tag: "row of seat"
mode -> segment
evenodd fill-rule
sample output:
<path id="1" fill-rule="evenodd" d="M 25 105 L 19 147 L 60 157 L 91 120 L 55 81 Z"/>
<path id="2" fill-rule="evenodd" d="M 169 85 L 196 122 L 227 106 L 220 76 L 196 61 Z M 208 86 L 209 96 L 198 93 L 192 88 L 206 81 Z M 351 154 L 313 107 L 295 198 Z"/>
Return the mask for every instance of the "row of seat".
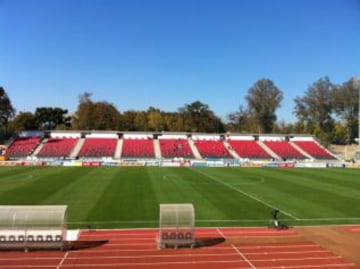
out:
<path id="1" fill-rule="evenodd" d="M 153 158 L 155 157 L 154 148 L 154 144 L 152 139 L 124 139 L 123 141 L 122 152 L 121 156 L 127 158 Z"/>
<path id="2" fill-rule="evenodd" d="M 334 157 L 327 151 L 317 143 L 313 141 L 296 141 L 295 144 L 306 152 L 313 157 L 317 159 L 333 159 Z"/>
<path id="3" fill-rule="evenodd" d="M 238 140 L 228 140 L 229 145 L 235 150 L 237 154 L 243 158 L 256 159 L 270 159 L 271 155 L 262 148 L 256 141 L 252 140 L 251 141 L 245 140 L 244 141 Z"/>
<path id="4" fill-rule="evenodd" d="M 48 234 L 49 235 L 6 235 L 0 235 L 0 243 L 4 243 L 27 242 L 36 242 L 40 243 L 45 242 L 62 242 L 62 236 L 60 235 L 52 235 Z"/>
<path id="5" fill-rule="evenodd" d="M 230 151 L 232 148 L 241 158 L 258 159 L 270 159 L 271 155 L 256 141 L 252 140 L 227 140 L 229 148 L 224 145 L 223 141 L 217 140 L 207 140 L 195 139 L 194 143 L 202 158 L 232 158 Z M 79 157 L 114 157 L 118 142 L 118 138 L 86 138 L 78 154 Z M 51 138 L 44 142 L 42 148 L 37 154 L 38 157 L 69 157 L 79 140 L 78 138 Z M 154 140 L 149 138 L 147 139 L 128 139 L 123 139 L 121 157 L 126 158 L 155 158 Z M 167 158 L 181 157 L 186 158 L 194 158 L 194 155 L 187 139 L 160 139 L 159 142 L 162 157 Z M 9 146 L 9 156 L 13 158 L 29 156 L 41 142 L 41 137 L 31 137 L 29 138 L 18 138 Z M 307 157 L 287 141 L 264 141 L 265 146 L 282 158 L 291 159 L 304 159 Z M 313 141 L 297 141 L 293 143 L 304 152 L 313 157 L 319 159 L 333 159 L 335 158 L 317 143 Z"/>
<path id="6" fill-rule="evenodd" d="M 87 138 L 89 139 L 85 139 L 85 141 L 78 154 L 79 157 L 112 157 L 114 156 L 118 140 L 119 139 L 113 138 Z"/>
<path id="7" fill-rule="evenodd" d="M 162 157 L 167 158 L 181 157 L 184 158 L 194 158 L 194 156 L 187 140 L 185 139 L 161 139 L 160 141 L 160 145 L 161 153 Z"/>
<path id="8" fill-rule="evenodd" d="M 264 144 L 269 148 L 275 153 L 279 156 L 285 159 L 305 159 L 306 157 L 289 143 L 290 142 L 284 141 L 264 141 Z"/>
<path id="9" fill-rule="evenodd" d="M 74 148 L 78 140 L 79 139 L 73 138 L 51 138 L 47 140 L 47 141 L 41 149 L 39 153 L 36 155 L 39 157 L 56 157 L 69 156 Z"/>
<path id="10" fill-rule="evenodd" d="M 222 141 L 216 140 L 195 140 L 194 142 L 200 154 L 203 158 L 232 158 L 231 154 L 229 152 L 225 147 Z"/>
<path id="11" fill-rule="evenodd" d="M 40 137 L 19 137 L 15 139 L 15 140 L 9 147 L 9 156 L 12 157 L 25 157 L 31 154 L 38 145 L 40 143 L 41 139 Z"/>

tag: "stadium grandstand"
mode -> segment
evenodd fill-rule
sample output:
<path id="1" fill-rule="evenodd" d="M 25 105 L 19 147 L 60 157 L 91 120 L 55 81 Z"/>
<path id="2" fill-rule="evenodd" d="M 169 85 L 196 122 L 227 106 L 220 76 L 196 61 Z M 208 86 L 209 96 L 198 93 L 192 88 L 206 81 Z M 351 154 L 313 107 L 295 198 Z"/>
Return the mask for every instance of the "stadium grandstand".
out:
<path id="1" fill-rule="evenodd" d="M 175 159 L 188 160 L 231 160 L 236 162 L 245 160 L 258 161 L 338 161 L 338 157 L 320 144 L 315 137 L 308 135 L 296 135 L 286 136 L 282 135 L 222 134 L 178 133 L 161 133 L 94 131 L 85 133 L 78 131 L 55 131 L 43 133 L 23 133 L 8 142 L 8 159 L 13 160 L 29 159 L 33 160 L 52 159 L 66 159 L 115 160 L 145 159 L 150 160 L 171 160 Z"/>

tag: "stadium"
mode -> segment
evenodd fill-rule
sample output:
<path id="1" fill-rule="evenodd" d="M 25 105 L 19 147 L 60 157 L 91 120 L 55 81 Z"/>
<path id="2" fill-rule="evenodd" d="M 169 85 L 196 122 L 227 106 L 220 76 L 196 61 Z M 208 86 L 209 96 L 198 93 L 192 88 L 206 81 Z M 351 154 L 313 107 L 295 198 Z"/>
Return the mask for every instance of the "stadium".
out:
<path id="1" fill-rule="evenodd" d="M 360 211 L 357 206 L 359 194 L 359 171 L 325 148 L 311 135 L 264 135 L 151 132 L 71 131 L 24 131 L 3 147 L 3 158 L 0 176 L 0 216 L 1 220 L 0 249 L 1 268 L 142 268 L 359 268 Z M 273 208 L 279 209 L 279 221 L 283 226 L 275 227 L 271 215 Z"/>
<path id="2" fill-rule="evenodd" d="M 0 0 L 0 251 L 0 269 L 352 269 L 360 269 L 360 79 L 359 73 L 360 51 L 360 1 L 214 0 Z"/>

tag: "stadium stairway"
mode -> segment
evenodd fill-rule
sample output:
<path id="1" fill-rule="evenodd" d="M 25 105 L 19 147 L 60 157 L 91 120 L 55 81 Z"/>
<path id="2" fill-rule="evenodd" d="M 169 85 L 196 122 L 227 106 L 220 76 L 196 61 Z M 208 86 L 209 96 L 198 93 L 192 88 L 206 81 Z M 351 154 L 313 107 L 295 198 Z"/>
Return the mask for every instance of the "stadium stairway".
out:
<path id="1" fill-rule="evenodd" d="M 8 141 L 5 142 L 5 144 L 7 147 L 11 147 L 9 146 L 15 141 L 15 137 L 11 137 Z"/>
<path id="2" fill-rule="evenodd" d="M 30 156 L 38 156 L 36 155 L 40 152 L 44 145 L 44 144 L 49 140 L 45 138 L 45 139 L 42 140 L 38 145 Z"/>
<path id="3" fill-rule="evenodd" d="M 117 144 L 116 147 L 114 157 L 116 159 L 120 159 L 121 157 L 123 143 L 123 139 L 119 139 Z"/>
<path id="4" fill-rule="evenodd" d="M 257 141 L 258 144 L 271 156 L 275 159 L 282 159 L 281 157 L 274 152 L 269 148 L 261 141 Z"/>
<path id="5" fill-rule="evenodd" d="M 342 161 L 341 157 L 340 157 L 336 154 L 330 150 L 326 148 L 322 145 L 321 144 L 321 143 L 316 140 L 314 142 L 321 148 L 330 155 L 334 157 L 335 159 L 340 161 L 341 159 Z M 356 158 L 357 151 L 354 156 L 355 160 Z"/>
<path id="6" fill-rule="evenodd" d="M 70 157 L 73 158 L 77 157 L 85 141 L 85 138 L 80 138 L 75 146 L 73 150 L 70 154 Z"/>
<path id="7" fill-rule="evenodd" d="M 160 143 L 158 139 L 153 139 L 154 147 L 154 149 L 155 157 L 159 159 L 163 156 L 161 154 Z"/>
<path id="8" fill-rule="evenodd" d="M 310 159 L 314 159 L 314 157 L 310 155 L 305 151 L 297 145 L 294 143 L 290 141 L 289 144 L 297 150 L 302 154 L 308 158 Z"/>
<path id="9" fill-rule="evenodd" d="M 234 157 L 232 158 L 239 159 L 240 159 L 240 157 L 236 152 L 226 140 L 224 140 L 223 143 L 224 145 L 232 156 Z"/>
<path id="10" fill-rule="evenodd" d="M 202 158 L 193 140 L 189 138 L 188 140 L 189 144 L 190 147 L 196 159 L 202 159 Z"/>

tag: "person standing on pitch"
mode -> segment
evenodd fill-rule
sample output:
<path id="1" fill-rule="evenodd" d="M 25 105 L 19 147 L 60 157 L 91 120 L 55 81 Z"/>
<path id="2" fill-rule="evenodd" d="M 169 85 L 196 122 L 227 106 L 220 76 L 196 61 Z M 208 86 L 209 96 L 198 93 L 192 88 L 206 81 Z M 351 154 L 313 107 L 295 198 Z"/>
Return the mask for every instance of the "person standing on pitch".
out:
<path id="1" fill-rule="evenodd" d="M 272 214 L 272 218 L 275 228 L 278 228 L 279 226 L 278 215 L 280 211 L 277 209 L 273 209 L 271 213 Z"/>

